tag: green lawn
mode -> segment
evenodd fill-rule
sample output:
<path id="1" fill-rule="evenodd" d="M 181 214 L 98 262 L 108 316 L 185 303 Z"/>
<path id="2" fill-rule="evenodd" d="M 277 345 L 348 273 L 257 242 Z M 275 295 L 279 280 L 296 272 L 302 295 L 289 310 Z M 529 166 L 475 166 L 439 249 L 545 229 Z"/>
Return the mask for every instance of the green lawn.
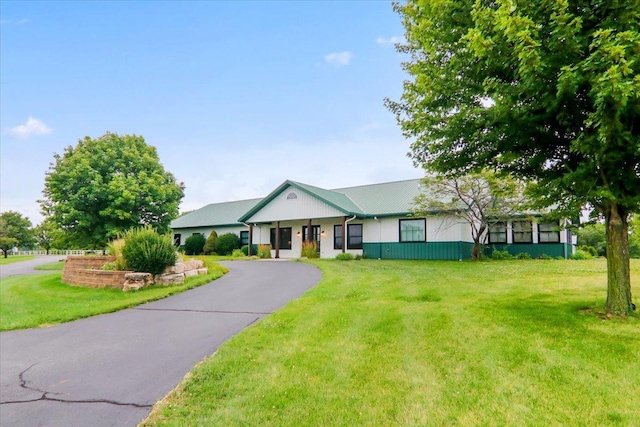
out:
<path id="1" fill-rule="evenodd" d="M 150 418 L 141 425 L 298 426 L 640 426 L 640 316 L 607 320 L 600 315 L 606 292 L 605 260 L 581 261 L 432 262 L 367 260 L 344 262 L 329 260 L 308 261 L 321 268 L 324 280 L 307 294 L 231 339 L 216 354 L 199 365 L 171 395 L 157 405 Z M 639 295 L 640 261 L 632 260 L 632 280 Z"/>
<path id="2" fill-rule="evenodd" d="M 126 292 L 113 288 L 96 289 L 70 286 L 61 282 L 61 273 L 4 277 L 0 282 L 0 330 L 10 330 L 45 326 L 123 309 L 149 301 L 156 300 L 215 280 L 226 272 L 226 267 L 205 260 L 210 274 L 186 279 L 184 285 L 168 286 L 153 286 L 136 291 Z M 48 268 L 56 268 L 59 264 L 55 263 Z"/>
<path id="3" fill-rule="evenodd" d="M 33 255 L 10 255 L 6 258 L 5 259 L 4 255 L 0 255 L 0 265 L 8 264 L 23 261 L 29 260 L 35 258 L 35 256 Z"/>
<path id="4" fill-rule="evenodd" d="M 34 267 L 35 270 L 47 270 L 45 271 L 52 270 L 57 270 L 61 271 L 64 269 L 64 265 L 65 265 L 64 261 L 59 261 L 55 262 L 41 265 Z"/>

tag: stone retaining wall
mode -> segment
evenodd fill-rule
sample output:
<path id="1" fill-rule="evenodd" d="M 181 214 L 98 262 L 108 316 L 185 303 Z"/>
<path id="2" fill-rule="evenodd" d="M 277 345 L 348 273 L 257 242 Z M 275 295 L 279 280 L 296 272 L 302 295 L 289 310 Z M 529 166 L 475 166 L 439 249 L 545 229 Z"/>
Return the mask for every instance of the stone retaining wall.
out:
<path id="1" fill-rule="evenodd" d="M 125 290 L 136 289 L 140 286 L 125 285 L 127 282 L 127 275 L 133 271 L 125 271 L 101 270 L 106 263 L 115 261 L 115 256 L 67 256 L 62 275 L 62 281 L 70 285 L 97 288 L 111 287 Z M 180 284 L 184 282 L 185 277 L 197 276 L 199 274 L 207 274 L 207 269 L 203 267 L 203 262 L 198 260 L 190 260 L 186 262 L 179 262 L 175 265 L 166 269 L 165 274 L 159 275 L 149 281 L 145 281 L 143 286 L 155 283 L 162 285 Z"/>

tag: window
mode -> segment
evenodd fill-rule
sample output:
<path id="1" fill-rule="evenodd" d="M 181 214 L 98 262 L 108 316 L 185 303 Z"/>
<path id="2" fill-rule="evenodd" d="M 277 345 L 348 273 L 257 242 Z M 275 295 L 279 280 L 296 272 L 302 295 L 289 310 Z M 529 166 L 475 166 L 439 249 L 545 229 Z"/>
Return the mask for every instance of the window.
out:
<path id="1" fill-rule="evenodd" d="M 524 243 L 532 243 L 532 221 L 513 221 L 512 225 L 513 231 L 513 244 Z"/>
<path id="2" fill-rule="evenodd" d="M 179 247 L 181 243 L 181 234 L 174 234 L 173 241 L 174 239 L 174 246 Z"/>
<path id="3" fill-rule="evenodd" d="M 424 242 L 426 234 L 425 231 L 426 227 L 426 223 L 425 219 L 400 219 L 399 222 L 399 226 L 400 234 L 399 238 L 400 242 Z"/>
<path id="4" fill-rule="evenodd" d="M 363 238 L 362 240 L 363 229 L 362 224 L 348 224 L 347 232 L 347 249 L 362 249 L 362 244 Z"/>
<path id="5" fill-rule="evenodd" d="M 493 224 L 490 224 L 489 229 L 489 243 L 498 243 L 507 244 L 507 226 L 506 222 L 497 222 Z"/>
<path id="6" fill-rule="evenodd" d="M 292 227 L 286 228 L 279 228 L 279 235 L 280 239 L 279 244 L 279 249 L 291 249 L 292 245 Z M 275 241 L 276 243 L 276 229 L 271 227 L 270 232 L 270 241 L 272 249 L 276 248 Z"/>
<path id="7" fill-rule="evenodd" d="M 241 231 L 240 234 L 240 243 L 243 247 L 243 245 L 248 245 L 249 243 L 249 231 Z"/>
<path id="8" fill-rule="evenodd" d="M 342 249 L 343 240 L 342 239 L 342 225 L 334 225 L 334 249 Z"/>
<path id="9" fill-rule="evenodd" d="M 555 222 L 543 222 L 538 224 L 538 243 L 559 243 L 560 241 L 559 224 Z"/>

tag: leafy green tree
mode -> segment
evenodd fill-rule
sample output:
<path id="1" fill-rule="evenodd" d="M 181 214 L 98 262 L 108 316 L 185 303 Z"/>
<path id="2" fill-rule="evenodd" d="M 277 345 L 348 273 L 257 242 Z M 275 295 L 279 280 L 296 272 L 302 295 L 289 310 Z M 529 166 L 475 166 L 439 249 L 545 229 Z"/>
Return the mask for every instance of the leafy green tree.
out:
<path id="1" fill-rule="evenodd" d="M 12 211 L 6 211 L 0 214 L 0 237 L 15 239 L 14 245 L 10 247 L 16 246 L 23 248 L 31 248 L 35 243 L 31 221 L 18 212 Z M 2 248 L 6 257 L 7 251 Z"/>
<path id="2" fill-rule="evenodd" d="M 109 240 L 131 228 L 148 225 L 163 233 L 169 230 L 170 221 L 178 215 L 178 206 L 184 195 L 184 185 L 177 182 L 173 175 L 165 170 L 159 160 L 155 147 L 147 145 L 141 136 L 108 133 L 96 139 L 84 138 L 74 147 L 68 146 L 62 155 L 56 154 L 45 179 L 44 199 L 40 201 L 43 213 L 68 235 L 70 242 L 81 248 L 104 249 Z"/>
<path id="3" fill-rule="evenodd" d="M 577 242 L 579 246 L 589 246 L 595 248 L 599 256 L 606 256 L 606 234 L 605 225 L 602 223 L 595 223 L 593 224 L 588 224 L 577 230 L 576 234 L 578 238 Z"/>
<path id="4" fill-rule="evenodd" d="M 214 230 L 213 229 L 207 238 L 205 244 L 203 248 L 203 251 L 205 255 L 209 255 L 214 253 L 216 248 L 217 238 L 218 238 L 217 234 L 218 233 Z"/>
<path id="5" fill-rule="evenodd" d="M 64 240 L 63 232 L 49 219 L 46 219 L 33 229 L 35 239 L 38 247 L 44 249 L 48 254 L 50 250 L 55 247 L 62 248 L 64 244 L 60 245 Z"/>
<path id="6" fill-rule="evenodd" d="M 509 217 L 520 211 L 525 203 L 523 184 L 513 179 L 506 177 L 499 177 L 495 174 L 486 170 L 478 173 L 473 173 L 457 177 L 448 177 L 441 175 L 423 177 L 422 183 L 423 191 L 415 200 L 414 214 L 421 216 L 432 216 L 455 217 L 461 219 L 470 225 L 474 245 L 471 258 L 476 261 L 482 257 L 482 247 L 487 236 L 488 229 L 491 224 Z"/>
<path id="7" fill-rule="evenodd" d="M 640 214 L 635 214 L 633 219 L 630 223 L 629 246 L 629 252 L 631 258 L 640 258 Z"/>
<path id="8" fill-rule="evenodd" d="M 411 57 L 404 66 L 412 80 L 405 82 L 400 101 L 387 100 L 386 104 L 396 115 L 405 135 L 414 140 L 410 154 L 415 163 L 431 171 L 457 175 L 485 168 L 506 172 L 537 182 L 532 192 L 539 198 L 540 205 L 551 206 L 568 217 L 576 217 L 580 208 L 590 205 L 605 219 L 607 243 L 608 280 L 606 310 L 622 316 L 632 311 L 629 252 L 628 223 L 631 214 L 640 210 L 640 19 L 639 1 L 567 0 L 500 0 L 492 1 L 410 0 L 394 6 L 403 18 L 407 42 L 398 49 Z"/>
<path id="9" fill-rule="evenodd" d="M 219 236 L 216 243 L 216 253 L 219 255 L 230 255 L 234 249 L 240 249 L 240 239 L 236 234 L 232 233 L 227 233 Z"/>
<path id="10" fill-rule="evenodd" d="M 205 237 L 201 233 L 196 233 L 186 239 L 184 245 L 184 250 L 187 255 L 199 255 L 203 253 L 203 249 L 205 245 L 206 241 Z"/>
<path id="11" fill-rule="evenodd" d="M 8 257 L 8 253 L 12 250 L 13 247 L 17 245 L 18 241 L 14 238 L 0 235 L 0 249 L 3 253 L 3 257 L 6 258 Z M 0 222 L 1 224 L 1 219 Z"/>

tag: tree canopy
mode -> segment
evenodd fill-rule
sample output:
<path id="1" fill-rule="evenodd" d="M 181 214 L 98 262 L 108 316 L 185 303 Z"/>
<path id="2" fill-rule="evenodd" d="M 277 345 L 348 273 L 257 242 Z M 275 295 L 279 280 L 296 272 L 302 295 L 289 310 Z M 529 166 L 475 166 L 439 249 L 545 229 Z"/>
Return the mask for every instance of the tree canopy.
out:
<path id="1" fill-rule="evenodd" d="M 31 221 L 18 212 L 10 211 L 0 213 L 0 237 L 15 239 L 14 245 L 27 249 L 31 248 L 35 242 L 31 228 Z"/>
<path id="2" fill-rule="evenodd" d="M 414 214 L 425 216 L 439 216 L 460 218 L 470 225 L 474 245 L 472 255 L 473 261 L 482 258 L 481 246 L 484 242 L 490 225 L 521 212 L 525 205 L 524 184 L 507 177 L 500 177 L 491 172 L 485 170 L 477 173 L 472 173 L 457 177 L 446 177 L 442 175 L 423 177 L 422 184 L 423 191 L 415 200 Z"/>
<path id="3" fill-rule="evenodd" d="M 541 0 L 533 2 L 522 0 L 498 0 L 491 2 L 464 0 L 411 0 L 404 4 L 395 4 L 406 30 L 406 43 L 398 48 L 411 56 L 404 66 L 410 77 L 399 101 L 387 100 L 387 106 L 395 113 L 405 135 L 414 140 L 410 154 L 415 163 L 431 171 L 457 175 L 484 168 L 507 172 L 533 181 L 539 202 L 573 217 L 586 205 L 592 206 L 605 218 L 607 229 L 608 279 L 607 310 L 624 315 L 632 310 L 628 250 L 628 222 L 630 215 L 640 209 L 640 4 L 637 0 Z"/>
<path id="4" fill-rule="evenodd" d="M 45 179 L 44 198 L 40 202 L 43 214 L 67 234 L 70 242 L 82 248 L 104 248 L 109 240 L 131 228 L 150 225 L 160 232 L 168 231 L 170 223 L 178 214 L 178 206 L 184 195 L 184 185 L 177 182 L 174 176 L 165 170 L 159 160 L 155 147 L 147 145 L 143 137 L 134 135 L 121 135 L 108 133 L 96 139 L 85 137 L 74 147 L 68 146 L 62 155 L 55 154 Z"/>

